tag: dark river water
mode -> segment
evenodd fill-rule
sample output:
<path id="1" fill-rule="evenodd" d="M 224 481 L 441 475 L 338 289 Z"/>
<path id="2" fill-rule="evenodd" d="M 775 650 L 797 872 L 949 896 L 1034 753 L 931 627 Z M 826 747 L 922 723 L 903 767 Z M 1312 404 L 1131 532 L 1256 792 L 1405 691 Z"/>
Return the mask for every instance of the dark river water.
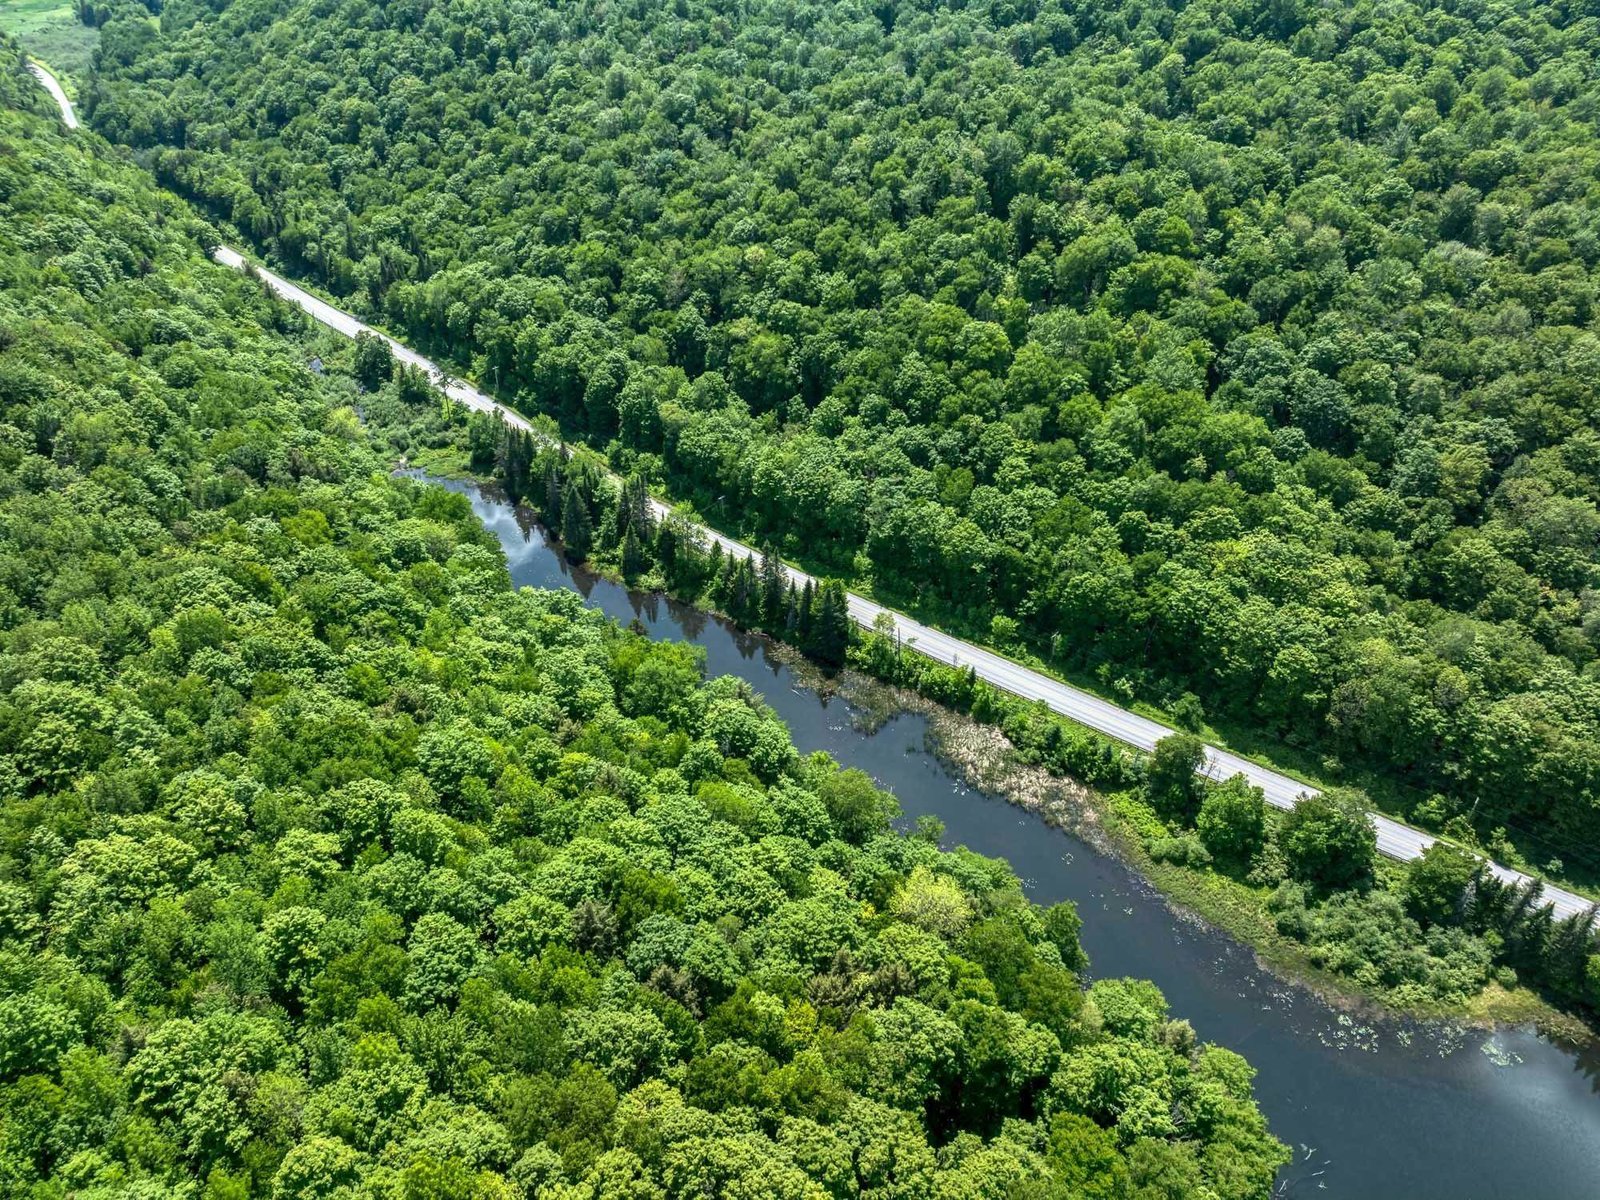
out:
<path id="1" fill-rule="evenodd" d="M 1074 900 L 1084 918 L 1083 939 L 1094 976 L 1136 976 L 1153 980 L 1201 1036 L 1244 1054 L 1258 1071 L 1255 1094 L 1275 1133 L 1294 1149 L 1294 1162 L 1282 1172 L 1281 1194 L 1372 1200 L 1583 1200 L 1600 1195 L 1600 1054 L 1572 1052 L 1523 1030 L 1467 1031 L 1441 1024 L 1351 1018 L 1258 968 L 1249 952 L 1230 939 L 1177 917 L 1124 865 L 1002 800 L 973 791 L 945 769 L 926 747 L 926 720 L 904 713 L 867 734 L 857 727 L 845 702 L 806 690 L 769 654 L 765 640 L 658 596 L 636 593 L 572 567 L 508 506 L 460 482 L 448 485 L 470 496 L 477 514 L 502 543 L 515 585 L 579 590 L 589 604 L 625 623 L 636 619 L 656 638 L 692 641 L 706 649 L 708 673 L 737 675 L 751 682 L 786 722 L 801 753 L 824 749 L 842 764 L 863 769 L 899 798 L 907 822 L 929 813 L 945 822 L 946 842 L 1007 859 L 1038 903 Z"/>

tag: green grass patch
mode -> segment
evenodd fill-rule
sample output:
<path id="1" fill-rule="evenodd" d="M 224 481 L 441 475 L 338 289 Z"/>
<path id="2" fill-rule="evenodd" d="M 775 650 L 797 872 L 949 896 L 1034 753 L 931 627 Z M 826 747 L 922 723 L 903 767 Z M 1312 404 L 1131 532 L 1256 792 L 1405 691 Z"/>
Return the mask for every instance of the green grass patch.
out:
<path id="1" fill-rule="evenodd" d="M 72 4 L 59 0 L 5 0 L 0 6 L 0 28 L 17 39 L 27 54 L 49 66 L 71 98 L 77 98 L 76 80 L 86 77 L 90 68 L 92 54 L 99 41 L 99 30 L 83 24 L 76 16 Z"/>
<path id="2" fill-rule="evenodd" d="M 1145 841 L 1169 836 L 1170 831 L 1151 806 L 1135 792 L 1126 791 L 1113 794 L 1105 798 L 1110 810 L 1130 833 Z"/>
<path id="3" fill-rule="evenodd" d="M 408 467 L 422 470 L 433 476 L 457 480 L 477 478 L 471 470 L 466 452 L 460 446 L 447 446 L 438 448 L 420 447 L 408 452 L 406 463 Z"/>

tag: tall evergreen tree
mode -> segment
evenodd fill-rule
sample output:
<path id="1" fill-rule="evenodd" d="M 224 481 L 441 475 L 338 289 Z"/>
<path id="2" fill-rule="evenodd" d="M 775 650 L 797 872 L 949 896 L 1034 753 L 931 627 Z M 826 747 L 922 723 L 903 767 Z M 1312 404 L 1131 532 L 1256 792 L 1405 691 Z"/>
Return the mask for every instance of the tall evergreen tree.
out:
<path id="1" fill-rule="evenodd" d="M 593 502 L 588 502 L 591 514 L 598 514 L 598 518 L 595 522 L 594 547 L 604 553 L 619 549 L 626 528 L 622 523 L 622 513 L 615 503 L 607 503 L 608 496 L 603 492 L 594 494 Z"/>
<path id="2" fill-rule="evenodd" d="M 713 561 L 716 565 L 716 572 L 713 577 L 712 598 L 717 605 L 726 608 L 733 591 L 733 584 L 737 566 L 736 559 L 730 554 L 722 554 L 720 547 L 716 548 Z"/>
<path id="3" fill-rule="evenodd" d="M 817 591 L 815 615 L 807 649 L 812 656 L 828 666 L 839 666 L 844 663 L 849 644 L 850 626 L 846 593 L 842 583 L 832 579 L 823 581 Z"/>
<path id="4" fill-rule="evenodd" d="M 569 481 L 561 501 L 561 540 L 566 551 L 576 562 L 586 559 L 593 545 L 594 528 L 590 512 L 575 481 Z"/>
<path id="5" fill-rule="evenodd" d="M 753 559 L 747 556 L 738 561 L 733 583 L 733 589 L 729 605 L 730 614 L 741 624 L 751 627 L 760 623 L 760 591 L 759 582 Z"/>
<path id="6" fill-rule="evenodd" d="M 784 603 L 784 615 L 782 627 L 782 637 L 787 641 L 793 641 L 798 637 L 800 618 L 800 602 L 799 595 L 791 577 L 787 586 Z"/>
<path id="7" fill-rule="evenodd" d="M 546 528 L 557 530 L 562 527 L 562 489 L 561 474 L 555 456 L 551 456 L 545 463 L 543 475 L 543 505 L 541 511 L 542 521 Z"/>
<path id="8" fill-rule="evenodd" d="M 676 588 L 679 584 L 679 548 L 677 534 L 669 523 L 663 522 L 657 535 L 655 551 L 656 559 L 660 566 L 663 577 L 669 588 Z"/>
<path id="9" fill-rule="evenodd" d="M 815 589 L 813 581 L 807 578 L 799 599 L 797 627 L 798 641 L 803 647 L 808 644 L 814 624 L 815 612 Z"/>
<path id="10" fill-rule="evenodd" d="M 787 574 L 775 549 L 769 544 L 762 547 L 759 569 L 760 599 L 760 621 L 767 629 L 776 630 L 782 628 L 784 615 L 783 608 L 784 590 Z"/>
<path id="11" fill-rule="evenodd" d="M 502 424 L 503 436 L 503 450 L 501 456 L 501 477 L 507 492 L 513 503 L 520 503 L 530 493 L 534 448 L 532 437 L 525 431 Z"/>
<path id="12" fill-rule="evenodd" d="M 654 529 L 651 515 L 648 482 L 642 475 L 634 474 L 624 481 L 619 501 L 619 523 L 635 529 L 641 539 L 648 541 L 653 537 Z"/>
<path id="13" fill-rule="evenodd" d="M 620 548 L 621 566 L 624 577 L 631 579 L 648 569 L 649 563 L 645 550 L 645 545 L 631 524 L 624 533 Z"/>

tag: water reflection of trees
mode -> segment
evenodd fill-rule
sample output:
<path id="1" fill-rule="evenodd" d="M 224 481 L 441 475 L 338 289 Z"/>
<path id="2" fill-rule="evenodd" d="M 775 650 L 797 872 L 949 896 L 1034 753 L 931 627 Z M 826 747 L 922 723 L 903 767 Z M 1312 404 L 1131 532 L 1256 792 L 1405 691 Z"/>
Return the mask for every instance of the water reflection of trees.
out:
<path id="1" fill-rule="evenodd" d="M 569 561 L 563 553 L 561 557 L 563 574 L 569 577 L 573 587 L 585 601 L 589 600 L 596 588 L 603 581 L 599 575 Z"/>
<path id="2" fill-rule="evenodd" d="M 659 620 L 663 599 L 659 592 L 628 592 L 632 607 L 637 619 L 642 619 L 646 626 L 654 626 Z"/>
<path id="3" fill-rule="evenodd" d="M 532 541 L 535 534 L 539 534 L 541 541 L 543 540 L 543 532 L 533 510 L 525 504 L 519 504 L 512 510 L 514 519 L 525 543 Z"/>
<path id="4" fill-rule="evenodd" d="M 763 663 L 775 678 L 785 667 L 782 657 L 778 652 L 779 643 L 770 638 L 763 638 Z"/>
<path id="5" fill-rule="evenodd" d="M 1587 1081 L 1592 1092 L 1600 1095 L 1600 1045 L 1591 1040 L 1579 1047 L 1570 1047 L 1574 1064 L 1574 1070 L 1580 1073 Z"/>
<path id="6" fill-rule="evenodd" d="M 667 600 L 668 615 L 679 625 L 686 640 L 697 641 L 707 626 L 708 617 L 701 609 L 675 601 Z"/>
<path id="7" fill-rule="evenodd" d="M 760 635 L 744 630 L 730 622 L 723 622 L 738 653 L 744 660 L 751 660 L 761 648 L 764 640 Z"/>

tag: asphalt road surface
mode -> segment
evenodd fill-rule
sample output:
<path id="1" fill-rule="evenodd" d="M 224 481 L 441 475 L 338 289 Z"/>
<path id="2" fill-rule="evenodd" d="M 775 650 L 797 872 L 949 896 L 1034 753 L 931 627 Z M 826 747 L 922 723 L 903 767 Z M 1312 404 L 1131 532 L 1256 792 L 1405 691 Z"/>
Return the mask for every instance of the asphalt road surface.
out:
<path id="1" fill-rule="evenodd" d="M 951 636 L 852 592 L 849 596 L 850 615 L 869 629 L 886 613 L 903 644 L 941 663 L 972 668 L 979 678 L 1027 700 L 1040 700 L 1052 709 L 1092 729 L 1147 752 L 1175 730 L 984 649 Z M 399 360 L 426 371 L 439 382 L 448 396 L 473 410 L 499 413 L 511 426 L 532 431 L 529 421 L 468 384 L 447 375 L 430 360 L 258 265 L 255 272 L 277 293 L 334 330 L 352 338 L 363 331 L 385 338 Z M 1288 810 L 1299 796 L 1317 789 L 1219 748 L 1208 746 L 1205 774 L 1216 781 L 1240 774 L 1262 789 L 1267 803 Z M 1380 852 L 1402 861 L 1417 859 L 1435 838 L 1380 814 L 1372 814 Z M 1591 906 L 1587 899 L 1547 885 L 1544 894 L 1560 918 L 1575 915 Z M 755 555 L 756 549 L 703 526 L 705 538 L 738 555 Z M 246 260 L 235 250 L 219 246 L 214 255 L 219 262 L 242 270 Z M 1510 881 L 1523 881 L 1527 876 L 1492 863 L 1494 873 Z M 799 586 L 811 577 L 790 566 L 786 571 Z M 663 502 L 651 502 L 658 518 L 670 510 Z"/>
<path id="2" fill-rule="evenodd" d="M 903 644 L 941 663 L 971 668 L 979 678 L 1029 701 L 1043 701 L 1048 707 L 1096 731 L 1147 752 L 1175 730 L 922 623 L 851 592 L 848 599 L 851 617 L 869 629 L 886 613 Z M 331 329 L 352 338 L 363 332 L 379 336 L 389 344 L 397 360 L 427 372 L 450 398 L 473 410 L 498 413 L 509 425 L 533 432 L 528 420 L 463 381 L 451 377 L 430 360 L 257 264 L 252 269 L 273 291 Z M 1204 774 L 1217 781 L 1240 773 L 1263 791 L 1267 803 L 1281 809 L 1291 808 L 1298 797 L 1318 789 L 1216 747 L 1207 746 Z M 1399 861 L 1415 860 L 1436 840 L 1429 835 L 1375 812 L 1372 816 L 1380 852 Z M 1560 919 L 1584 913 L 1593 902 L 1548 884 L 1543 894 Z M 79 127 L 72 106 L 54 77 L 39 64 L 29 63 L 30 69 L 53 97 L 69 130 Z M 758 553 L 748 546 L 705 527 L 705 537 L 742 556 Z M 212 252 L 217 262 L 241 271 L 249 265 L 240 252 L 219 246 Z M 1510 882 L 1524 882 L 1528 876 L 1497 864 L 1489 864 L 1496 875 Z M 799 586 L 810 577 L 795 568 L 785 568 Z M 658 518 L 670 511 L 664 503 L 652 501 Z"/>
<path id="3" fill-rule="evenodd" d="M 60 111 L 62 121 L 69 130 L 79 128 L 79 123 L 72 106 L 56 78 L 44 67 L 39 63 L 30 61 L 27 66 L 29 70 L 47 90 L 55 101 Z"/>

